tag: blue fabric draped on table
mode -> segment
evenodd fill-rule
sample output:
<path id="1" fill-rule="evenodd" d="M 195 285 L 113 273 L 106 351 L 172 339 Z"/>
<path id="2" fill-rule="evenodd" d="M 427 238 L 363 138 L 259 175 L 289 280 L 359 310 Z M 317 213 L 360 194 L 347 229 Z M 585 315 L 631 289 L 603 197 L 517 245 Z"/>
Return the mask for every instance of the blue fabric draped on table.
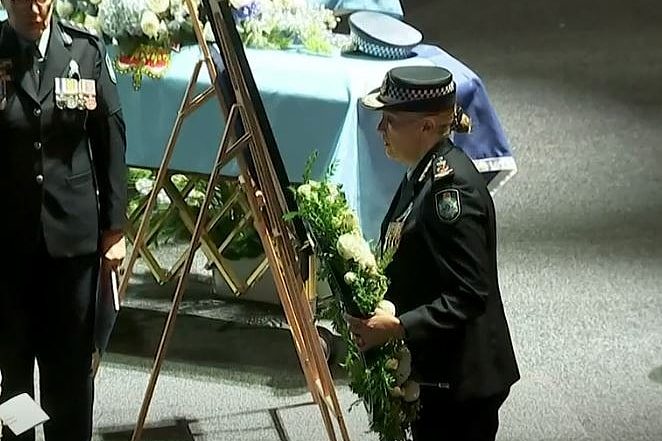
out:
<path id="1" fill-rule="evenodd" d="M 406 60 L 388 61 L 350 55 L 326 57 L 309 55 L 293 51 L 246 50 L 247 55 L 290 180 L 297 181 L 301 177 L 306 160 L 314 149 L 320 153 L 314 172 L 318 177 L 329 164 L 338 162 L 335 180 L 342 184 L 351 205 L 357 210 L 366 237 L 375 241 L 378 237 L 379 225 L 394 192 L 404 173 L 404 168 L 385 158 L 381 138 L 376 129 L 380 113 L 368 112 L 359 105 L 358 98 L 380 84 L 385 73 L 392 67 L 407 64 L 441 65 L 452 71 L 459 86 L 459 101 L 474 121 L 474 131 L 469 135 L 458 136 L 456 141 L 475 161 L 480 170 L 500 172 L 493 185 L 515 172 L 515 162 L 507 141 L 480 79 L 468 68 L 436 46 L 421 45 L 415 49 L 416 56 Z M 156 168 L 160 164 L 169 135 L 194 66 L 200 55 L 198 47 L 187 47 L 173 56 L 172 63 L 166 77 L 160 80 L 144 79 L 140 92 L 133 91 L 131 76 L 119 75 L 118 82 L 128 134 L 127 162 L 132 166 Z M 207 173 L 211 170 L 224 125 L 219 105 L 215 100 L 211 100 L 186 120 L 170 168 L 184 172 Z M 210 84 L 204 68 L 200 78 L 201 90 Z M 223 173 L 234 174 L 237 170 L 229 166 Z"/>
<path id="2" fill-rule="evenodd" d="M 330 9 L 340 12 L 348 12 L 366 10 L 385 13 L 399 18 L 403 18 L 403 12 L 400 0 L 308 0 L 308 3 L 317 4 L 321 4 Z"/>

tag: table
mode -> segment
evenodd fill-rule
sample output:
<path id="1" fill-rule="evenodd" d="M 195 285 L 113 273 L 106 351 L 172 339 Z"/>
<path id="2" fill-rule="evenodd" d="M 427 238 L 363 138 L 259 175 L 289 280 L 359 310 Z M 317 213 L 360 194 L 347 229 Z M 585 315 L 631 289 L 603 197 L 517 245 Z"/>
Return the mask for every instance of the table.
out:
<path id="1" fill-rule="evenodd" d="M 365 10 L 380 12 L 394 16 L 401 19 L 403 18 L 403 11 L 400 0 L 308 0 L 309 3 L 317 4 L 321 4 L 328 8 L 341 13 Z"/>
<path id="2" fill-rule="evenodd" d="M 339 165 L 334 180 L 342 184 L 349 202 L 358 213 L 366 238 L 377 239 L 381 220 L 405 169 L 386 158 L 377 128 L 379 114 L 362 108 L 357 101 L 360 97 L 380 84 L 385 73 L 394 66 L 418 64 L 443 66 L 452 71 L 458 84 L 458 100 L 474 121 L 472 134 L 456 136 L 456 141 L 472 158 L 481 172 L 499 172 L 492 186 L 500 184 L 516 171 L 516 164 L 507 140 L 480 78 L 463 64 L 438 47 L 420 44 L 415 50 L 416 56 L 405 60 L 389 61 L 357 56 L 314 56 L 295 51 L 245 50 L 250 64 L 290 179 L 295 181 L 301 178 L 304 163 L 315 148 L 320 154 L 314 172 L 319 177 L 329 164 L 337 161 Z M 156 168 L 160 163 L 169 134 L 193 67 L 200 55 L 198 47 L 187 47 L 173 56 L 172 63 L 166 77 L 160 80 L 145 79 L 139 93 L 133 90 L 130 76 L 120 75 L 118 83 L 127 126 L 128 147 L 127 160 L 131 166 Z M 183 172 L 209 173 L 224 125 L 218 102 L 210 101 L 188 119 L 183 129 L 170 168 Z M 200 83 L 206 87 L 210 83 L 207 75 L 202 73 Z M 231 175 L 237 172 L 235 168 L 229 167 L 223 172 Z"/>

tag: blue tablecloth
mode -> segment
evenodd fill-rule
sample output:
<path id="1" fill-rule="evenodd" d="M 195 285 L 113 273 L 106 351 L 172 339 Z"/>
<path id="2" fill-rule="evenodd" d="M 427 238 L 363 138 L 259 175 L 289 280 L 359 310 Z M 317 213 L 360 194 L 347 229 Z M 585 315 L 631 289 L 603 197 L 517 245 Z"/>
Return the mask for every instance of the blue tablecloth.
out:
<path id="1" fill-rule="evenodd" d="M 308 0 L 310 3 L 321 4 L 330 9 L 341 12 L 348 12 L 364 10 L 375 11 L 385 13 L 399 18 L 403 18 L 403 12 L 400 0 Z"/>
<path id="2" fill-rule="evenodd" d="M 327 166 L 336 160 L 340 164 L 334 179 L 343 185 L 349 201 L 359 214 L 365 235 L 371 239 L 377 239 L 380 221 L 404 172 L 404 168 L 385 157 L 380 136 L 376 130 L 380 113 L 367 111 L 358 104 L 358 98 L 380 84 L 386 71 L 395 65 L 414 64 L 441 65 L 452 71 L 458 84 L 459 101 L 474 121 L 473 133 L 456 137 L 457 143 L 474 159 L 480 170 L 500 172 L 493 184 L 497 184 L 517 170 L 506 138 L 479 76 L 436 46 L 422 45 L 416 48 L 417 56 L 406 60 L 391 61 L 345 56 L 322 57 L 287 51 L 246 50 L 247 55 L 290 179 L 295 181 L 301 177 L 304 165 L 312 150 L 318 150 L 319 157 L 315 173 L 319 176 Z M 174 56 L 167 77 L 161 80 L 145 79 L 140 92 L 134 92 L 130 76 L 120 75 L 118 83 L 128 131 L 128 162 L 133 166 L 158 167 L 183 95 L 199 53 L 198 47 L 189 47 Z M 223 128 L 223 120 L 217 101 L 207 103 L 186 121 L 171 164 L 172 169 L 188 172 L 210 172 Z M 200 84 L 207 86 L 209 81 L 204 68 Z"/>

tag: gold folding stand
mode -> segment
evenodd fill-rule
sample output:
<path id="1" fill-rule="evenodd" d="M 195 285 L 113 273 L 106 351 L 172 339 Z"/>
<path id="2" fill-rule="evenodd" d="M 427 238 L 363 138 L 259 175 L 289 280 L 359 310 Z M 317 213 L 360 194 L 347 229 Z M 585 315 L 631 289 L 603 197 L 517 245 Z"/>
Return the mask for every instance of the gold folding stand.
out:
<path id="1" fill-rule="evenodd" d="M 265 135 L 265 114 L 260 100 L 261 120 L 256 111 L 255 101 L 261 99 L 253 86 L 252 94 L 249 84 L 254 85 L 230 10 L 226 0 L 203 0 L 225 65 L 235 102 L 229 107 L 224 99 L 216 67 L 204 36 L 197 9 L 192 0 L 186 0 L 203 58 L 196 65 L 178 114 L 139 228 L 134 241 L 134 247 L 126 264 L 126 271 L 120 286 L 121 298 L 125 296 L 131 274 L 137 258 L 143 251 L 143 244 L 149 228 L 149 217 L 155 205 L 158 193 L 166 184 L 169 164 L 184 120 L 215 94 L 226 116 L 225 128 L 206 190 L 204 201 L 198 214 L 183 264 L 179 270 L 179 277 L 172 303 L 159 344 L 132 441 L 141 439 L 148 410 L 172 335 L 195 252 L 207 234 L 209 206 L 222 169 L 234 159 L 241 170 L 238 179 L 245 193 L 255 227 L 259 234 L 286 318 L 288 322 L 307 385 L 315 403 L 319 408 L 330 441 L 337 441 L 336 428 L 344 441 L 350 440 L 333 382 L 315 326 L 310 300 L 315 297 L 316 260 L 310 236 L 283 219 L 292 207 L 283 187 L 283 168 L 278 169 L 274 163 L 274 152 Z M 208 70 L 211 86 L 200 94 L 194 96 L 203 62 Z M 235 129 L 240 124 L 243 129 L 241 136 L 237 136 Z"/>

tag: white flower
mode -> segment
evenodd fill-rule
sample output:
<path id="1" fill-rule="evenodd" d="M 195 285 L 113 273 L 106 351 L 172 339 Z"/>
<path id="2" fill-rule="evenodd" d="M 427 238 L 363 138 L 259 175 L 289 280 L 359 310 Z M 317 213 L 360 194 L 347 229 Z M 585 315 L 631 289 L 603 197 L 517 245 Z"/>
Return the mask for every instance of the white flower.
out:
<path id="1" fill-rule="evenodd" d="M 343 216 L 342 221 L 342 227 L 355 233 L 360 234 L 360 227 L 358 219 L 354 213 L 350 211 L 346 211 Z"/>
<path id="2" fill-rule="evenodd" d="M 103 1 L 105 1 L 103 0 L 89 0 L 89 2 L 93 5 L 98 5 Z M 111 1 L 113 0 L 104 0 L 106 1 Z M 62 0 L 58 0 L 60 1 Z"/>
<path id="3" fill-rule="evenodd" d="M 56 4 L 56 12 L 59 17 L 65 19 L 71 15 L 74 10 L 74 5 L 70 1 L 66 0 L 59 0 Z"/>
<path id="4" fill-rule="evenodd" d="M 352 260 L 357 258 L 360 253 L 361 241 L 363 239 L 356 235 L 352 234 L 344 234 L 339 237 L 337 243 L 337 249 L 343 259 L 348 260 Z"/>
<path id="5" fill-rule="evenodd" d="M 212 30 L 211 25 L 208 21 L 204 26 L 204 37 L 207 42 L 215 42 L 215 37 Z"/>
<path id="6" fill-rule="evenodd" d="M 316 190 L 320 189 L 321 187 L 321 183 L 317 181 L 311 180 L 307 182 L 309 183 L 310 187 Z"/>
<path id="7" fill-rule="evenodd" d="M 144 196 L 149 194 L 153 188 L 154 182 L 152 179 L 148 178 L 141 178 L 136 181 L 135 186 L 135 187 L 138 192 L 139 193 Z"/>
<path id="8" fill-rule="evenodd" d="M 398 368 L 399 364 L 399 363 L 398 359 L 394 358 L 390 358 L 392 359 L 387 360 L 385 368 L 392 371 L 394 371 Z"/>
<path id="9" fill-rule="evenodd" d="M 396 371 L 394 375 L 396 380 L 396 385 L 402 385 L 410 377 L 411 373 L 411 354 L 407 348 L 405 347 L 395 355 L 398 359 L 398 366 Z"/>
<path id="10" fill-rule="evenodd" d="M 166 193 L 163 189 L 158 193 L 157 198 L 157 204 L 162 205 L 168 205 L 170 204 L 170 200 Z"/>
<path id="11" fill-rule="evenodd" d="M 362 267 L 372 272 L 376 272 L 376 260 L 370 249 L 368 243 L 363 238 L 356 234 L 350 233 L 348 234 L 344 234 L 339 237 L 336 246 L 338 251 L 343 259 L 348 260 L 352 260 L 356 262 Z"/>
<path id="12" fill-rule="evenodd" d="M 181 189 L 182 188 L 189 182 L 189 179 L 184 175 L 180 174 L 176 174 L 171 176 L 171 181 L 176 187 Z"/>
<path id="13" fill-rule="evenodd" d="M 327 199 L 330 201 L 334 201 L 339 195 L 340 193 L 337 185 L 332 183 L 326 183 L 326 187 L 329 194 Z"/>
<path id="14" fill-rule="evenodd" d="M 84 27 L 86 28 L 96 35 L 101 35 L 101 26 L 100 22 L 98 18 L 90 15 L 86 15 L 84 22 Z"/>
<path id="15" fill-rule="evenodd" d="M 144 33 L 141 26 L 141 22 L 145 8 L 144 0 L 105 0 L 100 3 L 98 16 L 103 30 L 110 38 L 134 37 L 141 37 Z"/>
<path id="16" fill-rule="evenodd" d="M 376 260 L 372 252 L 368 249 L 367 253 L 364 253 L 358 261 L 359 265 L 370 272 L 370 273 L 377 276 L 377 267 Z"/>
<path id="17" fill-rule="evenodd" d="M 156 14 L 150 10 L 147 10 L 143 12 L 140 24 L 143 33 L 148 37 L 156 39 L 158 35 L 160 23 L 158 18 Z"/>
<path id="18" fill-rule="evenodd" d="M 379 309 L 387 313 L 390 315 L 395 316 L 396 314 L 396 310 L 395 305 L 391 302 L 387 300 L 383 300 L 378 304 L 377 309 Z"/>
<path id="19" fill-rule="evenodd" d="M 314 187 L 310 184 L 304 184 L 300 186 L 299 186 L 297 190 L 300 196 L 307 200 L 317 201 L 318 199 L 317 193 L 314 191 Z"/>
<path id="20" fill-rule="evenodd" d="M 167 11 L 170 6 L 170 0 L 146 0 L 147 6 L 150 10 L 156 14 L 160 14 L 165 12 L 166 11 Z"/>
<path id="21" fill-rule="evenodd" d="M 158 33 L 159 35 L 163 36 L 167 36 L 169 33 L 168 27 L 166 22 L 163 20 L 161 20 L 159 24 Z"/>
<path id="22" fill-rule="evenodd" d="M 350 272 L 345 273 L 344 278 L 345 284 L 346 282 L 349 286 L 357 281 L 357 275 L 353 272 L 350 271 Z"/>
<path id="23" fill-rule="evenodd" d="M 180 30 L 181 26 L 181 25 L 179 22 L 175 20 L 171 20 L 167 25 L 167 30 L 174 33 Z"/>
<path id="24" fill-rule="evenodd" d="M 413 402 L 419 399 L 420 393 L 420 387 L 418 383 L 413 381 L 409 381 L 404 384 L 403 389 L 403 397 L 404 401 L 409 402 Z"/>
<path id="25" fill-rule="evenodd" d="M 401 387 L 397 386 L 393 388 L 389 390 L 389 392 L 392 397 L 400 398 L 404 396 L 404 393 Z"/>
<path id="26" fill-rule="evenodd" d="M 196 189 L 193 189 L 186 198 L 186 200 L 187 204 L 191 205 L 200 206 L 203 202 L 206 194 Z"/>

